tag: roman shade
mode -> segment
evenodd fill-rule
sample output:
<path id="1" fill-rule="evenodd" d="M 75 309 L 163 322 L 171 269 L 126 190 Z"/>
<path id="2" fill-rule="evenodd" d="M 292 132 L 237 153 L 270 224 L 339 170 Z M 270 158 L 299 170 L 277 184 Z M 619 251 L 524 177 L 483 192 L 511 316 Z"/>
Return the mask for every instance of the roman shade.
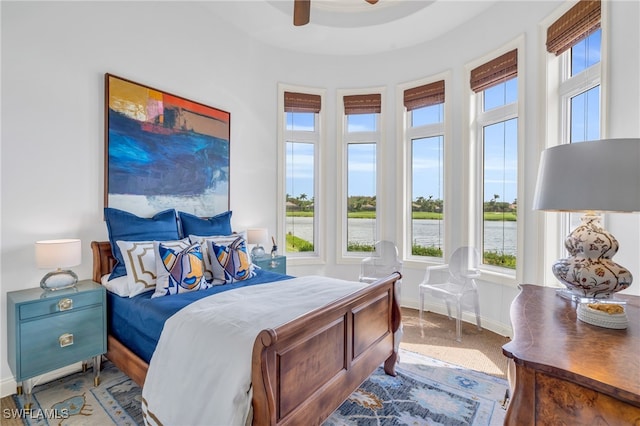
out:
<path id="1" fill-rule="evenodd" d="M 443 80 L 404 90 L 404 105 L 408 111 L 438 104 L 443 103 L 445 99 L 445 84 Z"/>
<path id="2" fill-rule="evenodd" d="M 344 96 L 343 100 L 344 102 L 344 112 L 346 115 L 353 114 L 358 114 L 381 113 L 381 94 L 365 94 L 363 95 L 356 95 Z"/>
<path id="3" fill-rule="evenodd" d="M 517 76 L 517 49 L 515 49 L 471 70 L 470 85 L 471 89 L 477 93 L 499 84 Z"/>
<path id="4" fill-rule="evenodd" d="M 573 46 L 600 28 L 601 22 L 601 4 L 600 0 L 581 0 L 550 26 L 547 30 L 547 38 L 546 43 L 547 51 L 556 55 L 559 55 Z"/>
<path id="5" fill-rule="evenodd" d="M 284 108 L 285 112 L 304 112 L 319 113 L 321 108 L 321 99 L 320 95 L 292 92 L 284 92 Z"/>

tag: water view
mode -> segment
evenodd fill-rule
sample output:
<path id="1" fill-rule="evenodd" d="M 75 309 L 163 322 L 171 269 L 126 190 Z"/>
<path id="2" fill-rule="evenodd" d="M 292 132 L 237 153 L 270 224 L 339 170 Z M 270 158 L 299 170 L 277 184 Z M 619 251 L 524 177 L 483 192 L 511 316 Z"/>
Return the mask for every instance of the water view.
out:
<path id="1" fill-rule="evenodd" d="M 516 221 L 484 221 L 484 228 L 485 232 L 484 241 L 485 251 L 492 251 L 516 256 Z M 427 247 L 431 246 L 442 247 L 443 241 L 442 222 L 437 220 L 419 219 L 413 219 L 414 237 L 413 243 L 419 245 Z M 363 244 L 371 244 L 375 238 L 375 219 L 348 219 L 348 239 L 350 243 Z M 307 217 L 287 217 L 287 232 L 307 241 L 313 241 L 313 218 Z"/>

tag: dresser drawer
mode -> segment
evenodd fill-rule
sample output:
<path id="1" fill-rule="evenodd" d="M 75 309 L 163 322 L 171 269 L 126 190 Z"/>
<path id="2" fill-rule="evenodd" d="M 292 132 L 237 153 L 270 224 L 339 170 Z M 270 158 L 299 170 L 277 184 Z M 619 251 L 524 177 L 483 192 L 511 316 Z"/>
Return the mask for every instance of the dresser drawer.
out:
<path id="1" fill-rule="evenodd" d="M 74 309 L 30 321 L 23 322 L 21 326 L 20 349 L 21 354 L 19 371 L 16 376 L 18 381 L 44 373 L 106 352 L 105 321 L 102 304 L 88 308 Z"/>
<path id="2" fill-rule="evenodd" d="M 46 298 L 23 304 L 19 308 L 19 319 L 23 320 L 51 314 L 63 311 L 68 311 L 93 305 L 97 305 L 102 303 L 103 293 L 99 291 L 86 292 L 68 294 L 58 297 Z"/>

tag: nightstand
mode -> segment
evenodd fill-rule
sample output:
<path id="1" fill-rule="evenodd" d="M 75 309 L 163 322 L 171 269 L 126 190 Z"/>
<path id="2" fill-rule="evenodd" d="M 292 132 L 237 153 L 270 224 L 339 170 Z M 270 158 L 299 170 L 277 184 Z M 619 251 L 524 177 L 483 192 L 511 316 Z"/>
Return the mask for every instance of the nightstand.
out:
<path id="1" fill-rule="evenodd" d="M 282 274 L 286 274 L 286 256 L 279 255 L 272 258 L 269 254 L 268 256 L 261 257 L 251 260 L 254 264 L 265 270 Z"/>
<path id="2" fill-rule="evenodd" d="M 48 291 L 38 288 L 7 292 L 7 328 L 8 338 L 7 347 L 9 364 L 18 384 L 17 393 L 26 393 L 28 409 L 31 404 L 32 378 L 65 366 L 82 361 L 85 369 L 87 359 L 93 359 L 94 385 L 99 385 L 101 355 L 106 353 L 106 293 L 104 287 L 90 280 L 78 281 L 76 288 L 54 291 Z"/>

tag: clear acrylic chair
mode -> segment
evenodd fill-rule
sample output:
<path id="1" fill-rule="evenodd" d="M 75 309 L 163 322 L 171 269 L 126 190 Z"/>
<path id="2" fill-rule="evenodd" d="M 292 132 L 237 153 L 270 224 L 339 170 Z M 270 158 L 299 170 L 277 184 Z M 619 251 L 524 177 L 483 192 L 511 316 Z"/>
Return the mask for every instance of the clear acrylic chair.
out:
<path id="1" fill-rule="evenodd" d="M 448 318 L 452 320 L 451 311 L 451 303 L 456 306 L 456 341 L 461 342 L 461 320 L 463 309 L 469 305 L 475 312 L 476 322 L 478 330 L 482 330 L 480 317 L 478 292 L 475 279 L 481 275 L 478 268 L 480 256 L 477 248 L 464 246 L 455 250 L 450 259 L 448 264 L 427 267 L 424 280 L 419 286 L 420 302 L 419 318 L 422 326 L 425 294 L 446 302 Z M 445 279 L 438 279 L 443 275 L 437 271 L 449 272 Z"/>
<path id="2" fill-rule="evenodd" d="M 381 240 L 375 243 L 375 249 L 371 256 L 364 258 L 361 262 L 361 269 L 358 281 L 371 283 L 380 278 L 386 277 L 394 272 L 402 272 L 402 263 L 398 257 L 398 252 L 397 248 L 393 242 Z"/>

